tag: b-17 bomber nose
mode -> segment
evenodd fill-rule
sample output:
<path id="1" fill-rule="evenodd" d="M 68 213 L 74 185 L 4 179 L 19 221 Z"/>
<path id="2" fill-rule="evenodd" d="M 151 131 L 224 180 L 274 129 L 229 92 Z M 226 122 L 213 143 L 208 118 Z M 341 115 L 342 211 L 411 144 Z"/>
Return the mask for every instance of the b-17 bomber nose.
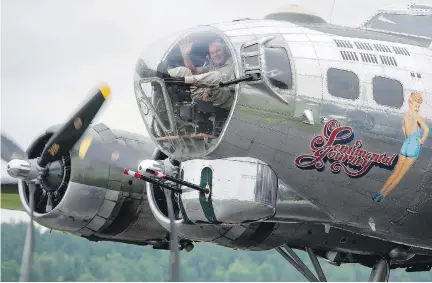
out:
<path id="1" fill-rule="evenodd" d="M 228 39 L 214 28 L 201 27 L 194 30 L 178 34 L 170 38 L 166 38 L 148 47 L 137 60 L 134 85 L 135 93 L 140 112 L 149 133 L 153 140 L 166 155 L 178 159 L 194 157 L 203 157 L 216 148 L 227 126 L 236 101 L 237 89 L 236 85 L 239 81 L 236 55 Z"/>

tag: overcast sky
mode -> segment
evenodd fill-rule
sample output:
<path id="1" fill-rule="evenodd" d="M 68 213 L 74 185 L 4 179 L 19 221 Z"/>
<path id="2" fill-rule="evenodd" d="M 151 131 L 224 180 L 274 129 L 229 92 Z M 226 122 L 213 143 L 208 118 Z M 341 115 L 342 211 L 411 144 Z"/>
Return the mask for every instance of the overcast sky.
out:
<path id="1" fill-rule="evenodd" d="M 314 12 L 329 21 L 334 0 L 278 0 L 266 1 L 263 7 L 263 1 L 243 0 L 193 0 L 189 1 L 167 0 L 152 1 L 148 0 L 121 0 L 116 1 L 100 0 L 1 0 L 1 130 L 25 149 L 33 139 L 51 125 L 64 122 L 88 95 L 90 90 L 101 81 L 108 82 L 112 90 L 111 100 L 96 120 L 105 122 L 109 127 L 145 134 L 146 130 L 138 111 L 133 91 L 133 73 L 138 54 L 146 44 L 179 30 L 203 24 L 249 17 L 260 18 L 282 6 L 292 4 L 298 4 Z M 335 0 L 331 19 L 333 23 L 356 27 L 360 25 L 377 10 L 394 5 L 406 5 L 409 1 L 401 0 Z M 2 161 L 1 174 L 5 176 L 5 163 Z M 421 2 L 432 4 L 432 0 L 424 0 Z"/>

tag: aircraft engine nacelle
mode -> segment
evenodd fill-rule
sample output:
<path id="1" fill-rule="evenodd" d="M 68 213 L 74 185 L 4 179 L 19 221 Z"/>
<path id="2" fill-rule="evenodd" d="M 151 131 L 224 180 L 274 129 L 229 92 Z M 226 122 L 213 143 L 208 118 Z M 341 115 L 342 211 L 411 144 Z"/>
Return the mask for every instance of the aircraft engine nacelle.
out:
<path id="1" fill-rule="evenodd" d="M 79 140 L 75 147 L 65 156 L 49 164 L 47 172 L 41 183 L 37 187 L 35 193 L 35 207 L 34 220 L 44 226 L 86 237 L 108 238 L 114 237 L 120 240 L 135 240 L 158 239 L 163 238 L 166 232 L 156 221 L 147 205 L 145 182 L 123 174 L 123 168 L 113 162 L 108 165 L 98 160 L 88 158 L 82 159 L 78 157 L 80 142 Z M 151 141 L 147 140 L 141 136 L 121 131 L 111 130 L 103 124 L 98 124 L 89 127 L 82 139 L 90 137 L 107 146 L 111 143 L 118 145 L 123 143 L 124 149 L 133 152 L 134 160 L 130 160 L 130 167 L 135 169 L 141 160 L 151 158 L 154 147 Z M 55 131 L 57 126 L 50 128 L 33 142 L 27 152 L 30 159 L 38 157 L 46 143 Z M 25 210 L 29 213 L 29 186 L 23 181 L 19 181 L 19 188 L 20 198 Z M 152 227 L 135 238 L 126 232 L 139 225 Z"/>
<path id="2" fill-rule="evenodd" d="M 185 181 L 200 185 L 209 189 L 209 194 L 192 190 L 188 192 L 184 192 L 181 196 L 186 218 L 195 223 L 213 223 L 236 224 L 255 222 L 266 220 L 274 216 L 276 209 L 276 204 L 278 185 L 278 178 L 272 169 L 266 164 L 257 159 L 244 157 L 245 158 L 236 157 L 238 158 L 231 158 L 211 160 L 202 160 L 198 159 L 182 162 L 181 167 L 181 175 Z"/>

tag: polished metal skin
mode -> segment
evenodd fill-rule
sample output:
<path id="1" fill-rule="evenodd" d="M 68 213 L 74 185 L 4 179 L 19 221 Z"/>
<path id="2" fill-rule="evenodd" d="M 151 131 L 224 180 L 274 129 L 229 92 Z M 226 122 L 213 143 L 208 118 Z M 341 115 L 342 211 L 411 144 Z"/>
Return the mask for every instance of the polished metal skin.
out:
<path id="1" fill-rule="evenodd" d="M 372 202 L 372 196 L 380 190 L 394 169 L 404 140 L 404 135 L 401 128 L 404 116 L 408 109 L 408 98 L 412 91 L 421 91 L 423 98 L 420 114 L 428 125 L 432 125 L 432 59 L 432 52 L 420 46 L 397 43 L 397 37 L 372 33 L 371 40 L 361 31 L 340 27 L 335 31 L 330 29 L 326 33 L 324 28 L 276 21 L 246 20 L 233 23 L 216 24 L 213 30 L 225 38 L 237 65 L 237 77 L 242 76 L 244 69 L 245 47 L 258 43 L 260 47 L 260 68 L 264 75 L 262 80 L 249 83 L 240 83 L 237 88 L 235 105 L 219 138 L 209 143 L 205 150 L 192 151 L 170 150 L 151 136 L 165 154 L 181 161 L 198 158 L 215 159 L 234 157 L 251 157 L 269 164 L 281 181 L 305 201 L 294 202 L 284 198 L 284 194 L 279 191 L 275 216 L 265 222 L 291 222 L 301 219 L 307 222 L 326 223 L 331 226 L 349 230 L 365 236 L 428 249 L 432 247 L 431 239 L 425 231 L 431 218 L 429 209 L 432 162 L 432 139 L 427 139 L 417 160 L 393 192 L 381 203 Z M 314 138 L 325 135 L 323 131 L 340 127 L 349 127 L 350 138 L 345 149 L 350 150 L 354 146 L 363 150 L 356 155 L 368 154 L 377 162 L 353 162 L 357 167 L 352 168 L 323 159 L 323 167 L 318 163 L 308 170 L 300 168 L 307 158 L 302 160 L 298 157 L 315 154 L 310 145 Z M 283 48 L 288 55 L 289 63 L 281 66 L 279 71 L 292 75 L 292 85 L 287 89 L 280 89 L 270 82 L 265 63 L 265 48 Z M 358 79 L 357 96 L 354 100 L 331 96 L 327 78 L 330 71 L 345 71 L 353 73 Z M 381 78 L 398 80 L 403 89 L 402 101 L 388 103 L 401 103 L 401 108 L 381 106 L 374 98 L 372 82 Z M 394 61 L 376 61 L 384 52 L 363 50 L 378 44 L 409 51 L 408 55 L 391 53 L 398 66 L 386 67 Z M 152 65 L 148 63 L 149 53 L 144 52 L 141 58 L 150 70 Z M 394 92 L 399 89 L 384 85 L 380 92 Z M 166 53 L 160 52 L 158 58 L 162 59 L 169 50 L 167 46 Z M 380 37 L 393 39 L 388 41 L 380 41 Z M 290 211 L 303 211 L 294 215 Z M 315 207 L 312 211 L 303 207 Z M 399 67 L 402 63 L 409 68 Z M 341 38 L 341 34 L 349 35 Z M 181 147 L 181 143 L 174 146 Z"/>
<path id="2" fill-rule="evenodd" d="M 197 194 L 196 191 L 182 192 L 181 199 L 184 209 L 184 216 L 194 223 L 214 223 L 235 224 L 239 225 L 245 222 L 255 222 L 267 220 L 275 215 L 276 209 L 276 199 L 278 187 L 278 180 L 276 175 L 272 169 L 266 164 L 256 159 L 246 158 L 231 158 L 220 160 L 194 160 L 182 162 L 181 169 L 184 173 L 183 178 L 190 183 L 199 184 L 210 189 L 210 194 L 203 193 Z M 212 174 L 207 174 L 210 170 Z M 201 205 L 202 209 L 198 209 Z"/>
<path id="3" fill-rule="evenodd" d="M 323 172 L 315 170 L 300 170 L 295 163 L 296 158 L 305 154 L 313 154 L 310 145 L 313 138 L 322 135 L 324 121 L 336 118 L 342 126 L 348 126 L 352 128 L 355 140 L 359 140 L 363 143 L 362 149 L 375 153 L 398 154 L 405 138 L 401 129 L 404 113 L 408 110 L 407 99 L 412 91 L 418 90 L 423 93 L 424 100 L 422 113 L 427 124 L 432 126 L 432 52 L 425 48 L 403 45 L 412 53 L 426 61 L 422 64 L 414 61 L 410 65 L 412 72 L 421 73 L 422 80 L 411 80 L 410 72 L 400 68 L 384 69 L 363 65 L 346 63 L 341 60 L 317 60 L 323 74 L 327 68 L 339 68 L 356 71 L 360 80 L 360 99 L 354 102 L 332 97 L 328 94 L 325 75 L 315 78 L 324 87 L 315 89 L 309 87 L 313 81 L 309 80 L 307 70 L 301 71 L 302 57 L 305 51 L 294 53 L 301 43 L 288 41 L 287 37 L 295 36 L 287 30 L 288 35 L 282 35 L 286 40 L 284 44 L 293 66 L 293 95 L 283 103 L 265 82 L 240 87 L 235 111 L 219 146 L 209 157 L 247 156 L 259 159 L 269 164 L 286 184 L 324 211 L 328 212 L 332 217 L 330 222 L 337 227 L 339 222 L 344 224 L 339 227 L 347 227 L 361 234 L 421 247 L 432 248 L 432 239 L 425 231 L 429 228 L 432 181 L 432 138 L 427 139 L 415 164 L 408 172 L 395 190 L 381 203 L 372 202 L 371 197 L 380 190 L 392 171 L 374 166 L 365 176 L 358 178 L 351 178 L 342 170 L 337 174 L 331 173 L 330 163 L 326 162 Z M 389 107 L 377 107 L 371 98 L 371 80 L 373 76 L 393 77 L 403 83 L 405 100 L 402 109 L 393 109 Z M 241 30 L 243 38 L 247 29 L 253 34 L 255 30 L 244 28 L 249 24 L 256 27 L 257 23 L 243 23 L 243 29 L 230 27 L 223 30 L 228 34 L 236 34 L 236 30 Z M 315 47 L 318 58 L 326 57 L 318 52 L 319 47 L 330 39 L 319 39 L 315 34 L 316 41 L 310 40 L 311 47 Z M 313 109 L 314 124 L 305 123 L 303 115 L 305 109 Z M 271 27 L 272 21 L 261 25 L 274 32 L 283 28 Z M 369 218 L 374 218 L 376 230 L 370 229 Z M 277 213 L 289 209 L 289 205 L 277 207 Z M 310 38 L 314 31 L 304 29 L 304 35 Z M 286 29 L 293 29 L 292 24 L 286 23 Z M 231 42 L 236 42 L 236 36 L 232 36 Z M 316 221 L 312 215 L 309 221 Z"/>

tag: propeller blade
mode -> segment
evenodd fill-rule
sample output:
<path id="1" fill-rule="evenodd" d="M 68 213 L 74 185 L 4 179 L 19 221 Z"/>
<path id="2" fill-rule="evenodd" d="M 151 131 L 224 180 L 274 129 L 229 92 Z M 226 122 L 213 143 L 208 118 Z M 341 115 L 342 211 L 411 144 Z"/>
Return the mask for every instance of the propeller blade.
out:
<path id="1" fill-rule="evenodd" d="M 70 151 L 75 144 L 81 137 L 90 124 L 91 121 L 97 113 L 110 92 L 108 86 L 100 89 L 98 93 L 94 95 L 90 101 L 83 107 L 50 139 L 46 145 L 38 163 L 41 167 L 45 167 L 48 163 L 56 159 L 57 157 Z M 130 160 L 137 160 L 138 156 L 143 155 L 143 160 L 152 156 L 152 152 L 148 152 L 141 150 L 135 150 L 131 148 L 126 148 L 116 143 L 105 145 L 89 136 L 81 141 L 78 154 L 79 158 L 83 159 L 87 158 L 99 161 L 107 165 L 115 165 L 122 169 L 131 167 Z M 179 247 L 178 234 L 174 222 L 174 210 L 171 198 L 171 191 L 164 190 L 167 198 L 168 212 L 171 224 L 170 246 L 171 254 L 170 258 L 172 275 L 171 282 L 179 282 Z M 22 279 L 28 279 L 28 274 L 23 266 Z M 47 207 L 50 205 L 50 196 L 48 196 Z M 32 262 L 30 257 L 26 262 Z"/>
<path id="2" fill-rule="evenodd" d="M 180 282 L 179 265 L 179 246 L 178 235 L 175 223 L 173 222 L 175 221 L 173 204 L 171 198 L 172 192 L 166 189 L 164 189 L 165 196 L 167 200 L 167 205 L 170 222 L 170 250 L 171 276 L 171 282 Z"/>
<path id="3" fill-rule="evenodd" d="M 30 216 L 30 220 L 25 242 L 23 254 L 21 266 L 20 277 L 20 282 L 29 282 L 29 278 L 32 265 L 32 260 L 34 240 L 34 225 L 33 221 L 34 203 L 34 195 L 36 188 L 36 184 L 30 181 L 29 186 L 29 194 Z"/>
<path id="4" fill-rule="evenodd" d="M 46 208 L 46 212 L 50 212 L 51 211 L 53 206 L 52 205 L 51 193 L 48 192 L 47 195 L 47 201 Z"/>
<path id="5" fill-rule="evenodd" d="M 68 153 L 70 150 L 81 137 L 88 127 L 102 106 L 105 101 L 109 96 L 111 92 L 108 85 L 102 85 L 94 95 L 90 98 L 88 102 L 77 111 L 62 128 L 53 135 L 47 143 L 38 162 L 39 166 L 44 167 L 50 162 L 58 159 L 58 157 Z"/>
<path id="6" fill-rule="evenodd" d="M 13 159 L 27 159 L 27 155 L 24 150 L 23 150 L 14 142 L 7 137 L 2 133 L 1 136 L 1 158 L 7 162 L 11 161 Z"/>

